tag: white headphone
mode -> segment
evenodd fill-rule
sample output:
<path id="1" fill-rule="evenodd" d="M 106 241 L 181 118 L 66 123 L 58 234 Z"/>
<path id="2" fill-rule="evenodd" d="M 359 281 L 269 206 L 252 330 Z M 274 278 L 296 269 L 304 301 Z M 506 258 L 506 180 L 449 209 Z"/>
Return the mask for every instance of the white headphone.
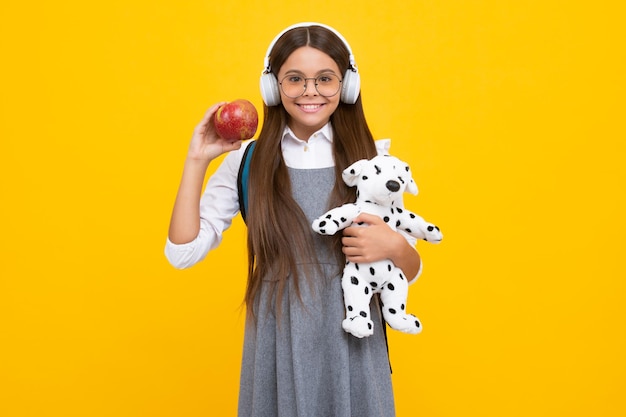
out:
<path id="1" fill-rule="evenodd" d="M 353 104 L 357 101 L 360 91 L 360 78 L 351 49 L 344 37 L 334 29 L 326 25 L 313 22 L 303 22 L 288 27 L 278 34 L 270 44 L 266 53 L 264 61 L 264 68 L 260 80 L 260 87 L 263 100 L 267 106 L 277 106 L 281 101 L 280 92 L 278 82 L 275 75 L 271 72 L 270 63 L 270 54 L 275 44 L 281 36 L 290 30 L 301 27 L 318 26 L 322 27 L 334 33 L 344 44 L 348 50 L 349 54 L 349 67 L 346 71 L 342 81 L 341 94 L 340 98 L 342 102 L 349 104 Z"/>

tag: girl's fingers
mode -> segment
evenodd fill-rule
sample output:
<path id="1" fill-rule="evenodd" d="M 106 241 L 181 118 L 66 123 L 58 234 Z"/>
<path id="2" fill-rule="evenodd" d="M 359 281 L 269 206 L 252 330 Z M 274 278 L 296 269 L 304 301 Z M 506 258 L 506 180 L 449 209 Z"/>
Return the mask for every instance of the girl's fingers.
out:
<path id="1" fill-rule="evenodd" d="M 214 114 L 219 108 L 225 104 L 227 103 L 225 102 L 218 102 L 207 109 L 201 120 L 198 125 L 201 126 L 205 126 L 211 119 Z"/>
<path id="2" fill-rule="evenodd" d="M 204 122 L 209 121 L 210 119 L 217 110 L 218 109 L 222 106 L 228 103 L 226 102 L 218 102 L 210 107 L 206 112 L 202 120 Z"/>
<path id="3" fill-rule="evenodd" d="M 205 135 L 210 127 L 213 116 L 218 109 L 227 102 L 218 102 L 210 107 L 205 113 L 202 119 L 198 124 L 195 129 L 195 134 Z"/>

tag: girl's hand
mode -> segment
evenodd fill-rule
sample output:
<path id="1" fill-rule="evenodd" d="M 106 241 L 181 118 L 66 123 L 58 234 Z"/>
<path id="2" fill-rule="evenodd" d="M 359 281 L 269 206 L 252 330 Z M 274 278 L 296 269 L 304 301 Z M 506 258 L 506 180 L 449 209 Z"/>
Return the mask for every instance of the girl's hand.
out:
<path id="1" fill-rule="evenodd" d="M 348 261 L 356 263 L 368 263 L 390 258 L 395 265 L 401 269 L 410 281 L 416 277 L 421 267 L 421 259 L 418 253 L 402 234 L 393 230 L 378 216 L 362 213 L 354 219 L 354 224 L 365 223 L 368 227 L 351 226 L 344 229 L 342 241 L 343 246 L 342 250 Z"/>
<path id="2" fill-rule="evenodd" d="M 224 153 L 232 151 L 240 148 L 242 144 L 241 140 L 234 142 L 227 141 L 219 136 L 215 130 L 214 121 L 214 115 L 219 108 L 227 103 L 225 102 L 220 102 L 215 104 L 208 109 L 200 123 L 195 127 L 188 152 L 188 159 L 194 161 L 207 163 Z"/>
<path id="3" fill-rule="evenodd" d="M 346 256 L 346 260 L 356 263 L 366 263 L 393 258 L 395 248 L 400 244 L 406 244 L 406 239 L 392 229 L 378 216 L 366 213 L 362 213 L 354 219 L 353 224 L 365 223 L 368 227 L 351 226 L 344 229 L 342 241 L 343 247 L 343 252 Z"/>

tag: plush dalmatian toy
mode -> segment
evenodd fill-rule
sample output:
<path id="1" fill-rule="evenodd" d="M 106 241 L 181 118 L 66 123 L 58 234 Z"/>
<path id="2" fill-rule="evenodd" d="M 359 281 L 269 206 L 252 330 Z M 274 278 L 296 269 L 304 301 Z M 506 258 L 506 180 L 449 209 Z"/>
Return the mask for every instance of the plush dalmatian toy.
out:
<path id="1" fill-rule="evenodd" d="M 438 227 L 426 221 L 419 216 L 400 207 L 402 194 L 406 191 L 414 195 L 418 194 L 418 188 L 412 177 L 408 164 L 391 155 L 379 155 L 370 160 L 364 159 L 356 162 L 343 171 L 342 176 L 347 186 L 357 186 L 357 197 L 355 203 L 349 203 L 332 209 L 313 221 L 312 227 L 315 232 L 324 235 L 331 235 L 351 225 L 354 219 L 362 212 L 378 215 L 394 230 L 401 230 L 416 238 L 439 244 L 443 237 Z M 342 286 L 346 311 L 346 317 L 342 324 L 343 329 L 357 337 L 362 338 L 373 334 L 373 323 L 371 319 L 369 306 L 373 294 L 380 293 L 384 320 L 394 329 L 411 334 L 421 333 L 422 328 L 421 323 L 415 316 L 406 313 L 406 302 L 409 284 L 401 269 L 395 266 L 390 259 L 367 264 L 345 263 L 342 279 Z"/>

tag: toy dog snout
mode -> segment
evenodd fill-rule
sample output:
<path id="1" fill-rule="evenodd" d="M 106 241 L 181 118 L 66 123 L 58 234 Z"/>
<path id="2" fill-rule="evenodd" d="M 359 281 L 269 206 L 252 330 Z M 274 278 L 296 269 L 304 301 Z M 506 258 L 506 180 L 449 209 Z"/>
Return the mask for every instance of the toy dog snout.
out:
<path id="1" fill-rule="evenodd" d="M 397 192 L 400 188 L 400 184 L 396 181 L 394 180 L 390 180 L 386 182 L 386 188 L 391 191 L 393 192 Z"/>

